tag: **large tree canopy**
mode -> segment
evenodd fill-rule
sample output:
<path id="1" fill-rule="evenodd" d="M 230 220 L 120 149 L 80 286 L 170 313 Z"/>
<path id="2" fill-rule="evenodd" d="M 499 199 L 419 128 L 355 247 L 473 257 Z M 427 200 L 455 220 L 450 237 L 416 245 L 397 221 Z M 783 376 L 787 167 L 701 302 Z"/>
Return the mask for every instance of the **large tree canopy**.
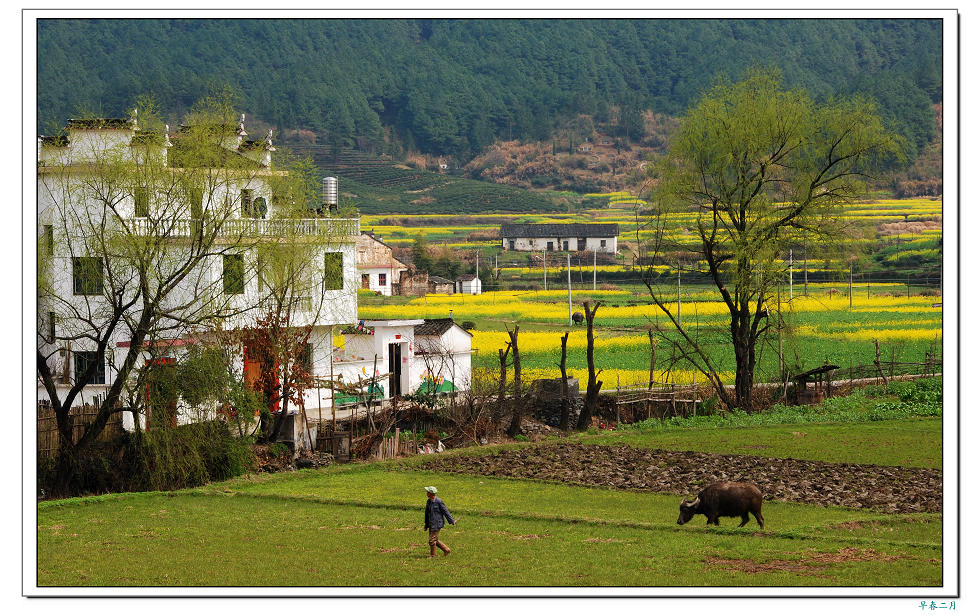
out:
<path id="1" fill-rule="evenodd" d="M 840 231 L 838 214 L 842 206 L 862 194 L 865 181 L 888 160 L 900 155 L 902 139 L 886 131 L 873 103 L 863 98 L 833 99 L 818 104 L 801 89 L 784 90 L 779 75 L 771 71 L 753 71 L 743 82 L 717 84 L 686 114 L 665 158 L 654 170 L 657 182 L 653 195 L 659 217 L 678 210 L 694 212 L 698 238 L 697 259 L 704 261 L 721 299 L 731 313 L 730 332 L 736 367 L 734 400 L 725 389 L 710 358 L 667 305 L 652 295 L 673 324 L 672 344 L 709 377 L 727 404 L 749 410 L 756 362 L 756 345 L 772 325 L 767 305 L 774 302 L 777 285 L 785 274 L 782 262 L 790 242 L 804 232 L 814 241 L 831 238 Z M 678 250 L 660 233 L 651 248 L 655 254 Z"/>

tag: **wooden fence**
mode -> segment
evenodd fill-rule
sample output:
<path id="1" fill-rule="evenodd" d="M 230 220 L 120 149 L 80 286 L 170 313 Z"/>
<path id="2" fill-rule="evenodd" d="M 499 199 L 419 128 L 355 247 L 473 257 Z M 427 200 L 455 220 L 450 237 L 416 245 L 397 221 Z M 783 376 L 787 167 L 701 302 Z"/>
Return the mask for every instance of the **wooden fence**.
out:
<path id="1" fill-rule="evenodd" d="M 684 385 L 652 383 L 642 386 L 616 389 L 615 403 L 618 423 L 620 419 L 621 407 L 625 406 L 635 420 L 641 420 L 636 417 L 644 415 L 646 419 L 656 415 L 662 418 L 669 412 L 674 416 L 696 416 L 698 405 L 703 401 L 699 393 L 699 387 L 695 384 Z"/>
<path id="2" fill-rule="evenodd" d="M 37 407 L 37 438 L 38 454 L 40 458 L 49 458 L 55 455 L 60 444 L 60 433 L 57 426 L 57 420 L 53 409 L 49 404 L 39 403 Z M 69 415 L 72 426 L 72 432 L 73 442 L 77 443 L 84 433 L 86 426 L 93 422 L 98 412 L 99 406 L 90 404 L 70 408 Z M 122 425 L 122 413 L 118 412 L 111 415 L 104 429 L 98 438 L 99 441 L 109 441 L 121 436 L 124 432 Z"/>
<path id="3" fill-rule="evenodd" d="M 400 429 L 395 428 L 393 437 L 385 438 L 375 458 L 379 460 L 392 459 L 402 456 L 414 455 L 418 454 L 417 449 L 418 444 L 411 438 L 403 438 Z"/>

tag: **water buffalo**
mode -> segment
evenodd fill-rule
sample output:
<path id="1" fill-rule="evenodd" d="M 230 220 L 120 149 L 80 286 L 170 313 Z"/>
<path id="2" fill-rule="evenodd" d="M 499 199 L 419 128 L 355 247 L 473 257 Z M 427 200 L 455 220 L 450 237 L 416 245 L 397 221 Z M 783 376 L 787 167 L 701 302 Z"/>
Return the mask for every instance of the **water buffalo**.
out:
<path id="1" fill-rule="evenodd" d="M 749 513 L 751 512 L 759 524 L 760 528 L 764 528 L 764 519 L 761 510 L 763 496 L 759 488 L 753 484 L 736 482 L 719 482 L 710 485 L 701 491 L 693 502 L 688 502 L 685 498 L 680 505 L 680 514 L 677 521 L 678 525 L 683 525 L 692 519 L 695 514 L 704 514 L 707 518 L 707 523 L 719 525 L 719 517 L 741 517 L 742 521 L 739 527 L 745 526 L 749 521 Z"/>

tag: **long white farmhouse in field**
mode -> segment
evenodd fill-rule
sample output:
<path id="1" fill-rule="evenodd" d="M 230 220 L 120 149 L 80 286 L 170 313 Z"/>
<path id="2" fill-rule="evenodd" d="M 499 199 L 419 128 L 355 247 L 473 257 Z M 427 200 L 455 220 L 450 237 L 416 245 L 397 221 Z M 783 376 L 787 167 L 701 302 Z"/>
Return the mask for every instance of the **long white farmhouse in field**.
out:
<path id="1" fill-rule="evenodd" d="M 46 290 L 38 300 L 38 350 L 55 376 L 60 399 L 95 362 L 97 367 L 72 405 L 79 405 L 105 395 L 131 345 L 130 328 L 119 326 L 101 350 L 96 343 L 100 331 L 107 331 L 112 292 L 134 292 L 117 278 L 129 265 L 117 265 L 113 249 L 126 249 L 126 241 L 166 241 L 161 252 L 177 262 L 206 233 L 216 234 L 213 254 L 205 255 L 168 298 L 173 319 L 142 344 L 137 366 L 173 364 L 187 346 L 200 341 L 198 328 L 181 326 L 180 309 L 197 316 L 210 302 L 224 306 L 224 329 L 253 327 L 267 312 L 269 284 L 263 284 L 262 253 L 271 256 L 284 246 L 302 245 L 310 266 L 301 272 L 308 286 L 289 319 L 295 327 L 313 326 L 304 357 L 315 375 L 329 374 L 332 326 L 357 323 L 357 274 L 354 248 L 359 234 L 359 219 L 336 218 L 330 210 L 300 216 L 280 217 L 276 181 L 285 174 L 272 168 L 272 134 L 260 141 L 247 140 L 244 122 L 222 128 L 210 152 L 182 152 L 183 131 L 142 132 L 135 117 L 69 120 L 65 136 L 38 138 L 37 200 L 41 264 L 39 275 Z M 172 415 L 166 420 L 181 423 L 213 417 L 176 399 L 161 411 Z M 108 161 L 131 161 L 140 169 L 139 182 L 101 175 Z M 241 348 L 240 367 L 248 380 L 269 367 L 250 358 L 249 348 Z M 122 316 L 123 320 L 140 317 L 141 303 L 135 300 Z M 178 187 L 193 171 L 200 180 L 174 196 Z M 307 390 L 303 403 L 308 408 L 318 406 L 316 391 Z M 38 401 L 50 400 L 47 389 L 38 382 Z M 123 415 L 124 428 L 133 429 L 135 418 L 128 412 Z M 109 200 L 96 193 L 104 188 L 116 191 Z M 201 170 L 200 159 L 217 162 Z M 103 240 L 111 232 L 115 242 Z M 146 414 L 138 420 L 146 427 Z"/>
<path id="2" fill-rule="evenodd" d="M 617 240 L 620 228 L 616 223 L 596 224 L 575 223 L 561 224 L 502 224 L 500 230 L 503 250 L 528 251 L 586 251 L 616 254 L 618 249 Z"/>

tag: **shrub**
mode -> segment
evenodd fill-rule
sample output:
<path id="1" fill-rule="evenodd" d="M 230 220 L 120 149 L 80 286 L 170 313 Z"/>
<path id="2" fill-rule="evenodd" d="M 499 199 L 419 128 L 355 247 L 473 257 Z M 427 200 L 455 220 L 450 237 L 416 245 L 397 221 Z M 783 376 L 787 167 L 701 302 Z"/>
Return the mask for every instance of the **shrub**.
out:
<path id="1" fill-rule="evenodd" d="M 231 436 L 226 425 L 220 421 L 209 421 L 130 434 L 123 459 L 123 465 L 128 468 L 126 490 L 167 490 L 195 486 L 218 480 L 223 480 L 245 473 L 254 461 L 254 456 L 244 441 Z"/>
<path id="2" fill-rule="evenodd" d="M 69 488 L 71 494 L 83 494 L 128 491 L 169 490 L 197 486 L 208 482 L 228 479 L 249 472 L 254 466 L 254 456 L 246 440 L 233 437 L 224 423 L 218 420 L 173 427 L 157 428 L 147 432 L 126 433 L 114 442 L 101 443 L 84 452 L 77 463 L 78 471 Z M 39 460 L 38 487 L 50 485 L 53 478 L 54 460 Z"/>

